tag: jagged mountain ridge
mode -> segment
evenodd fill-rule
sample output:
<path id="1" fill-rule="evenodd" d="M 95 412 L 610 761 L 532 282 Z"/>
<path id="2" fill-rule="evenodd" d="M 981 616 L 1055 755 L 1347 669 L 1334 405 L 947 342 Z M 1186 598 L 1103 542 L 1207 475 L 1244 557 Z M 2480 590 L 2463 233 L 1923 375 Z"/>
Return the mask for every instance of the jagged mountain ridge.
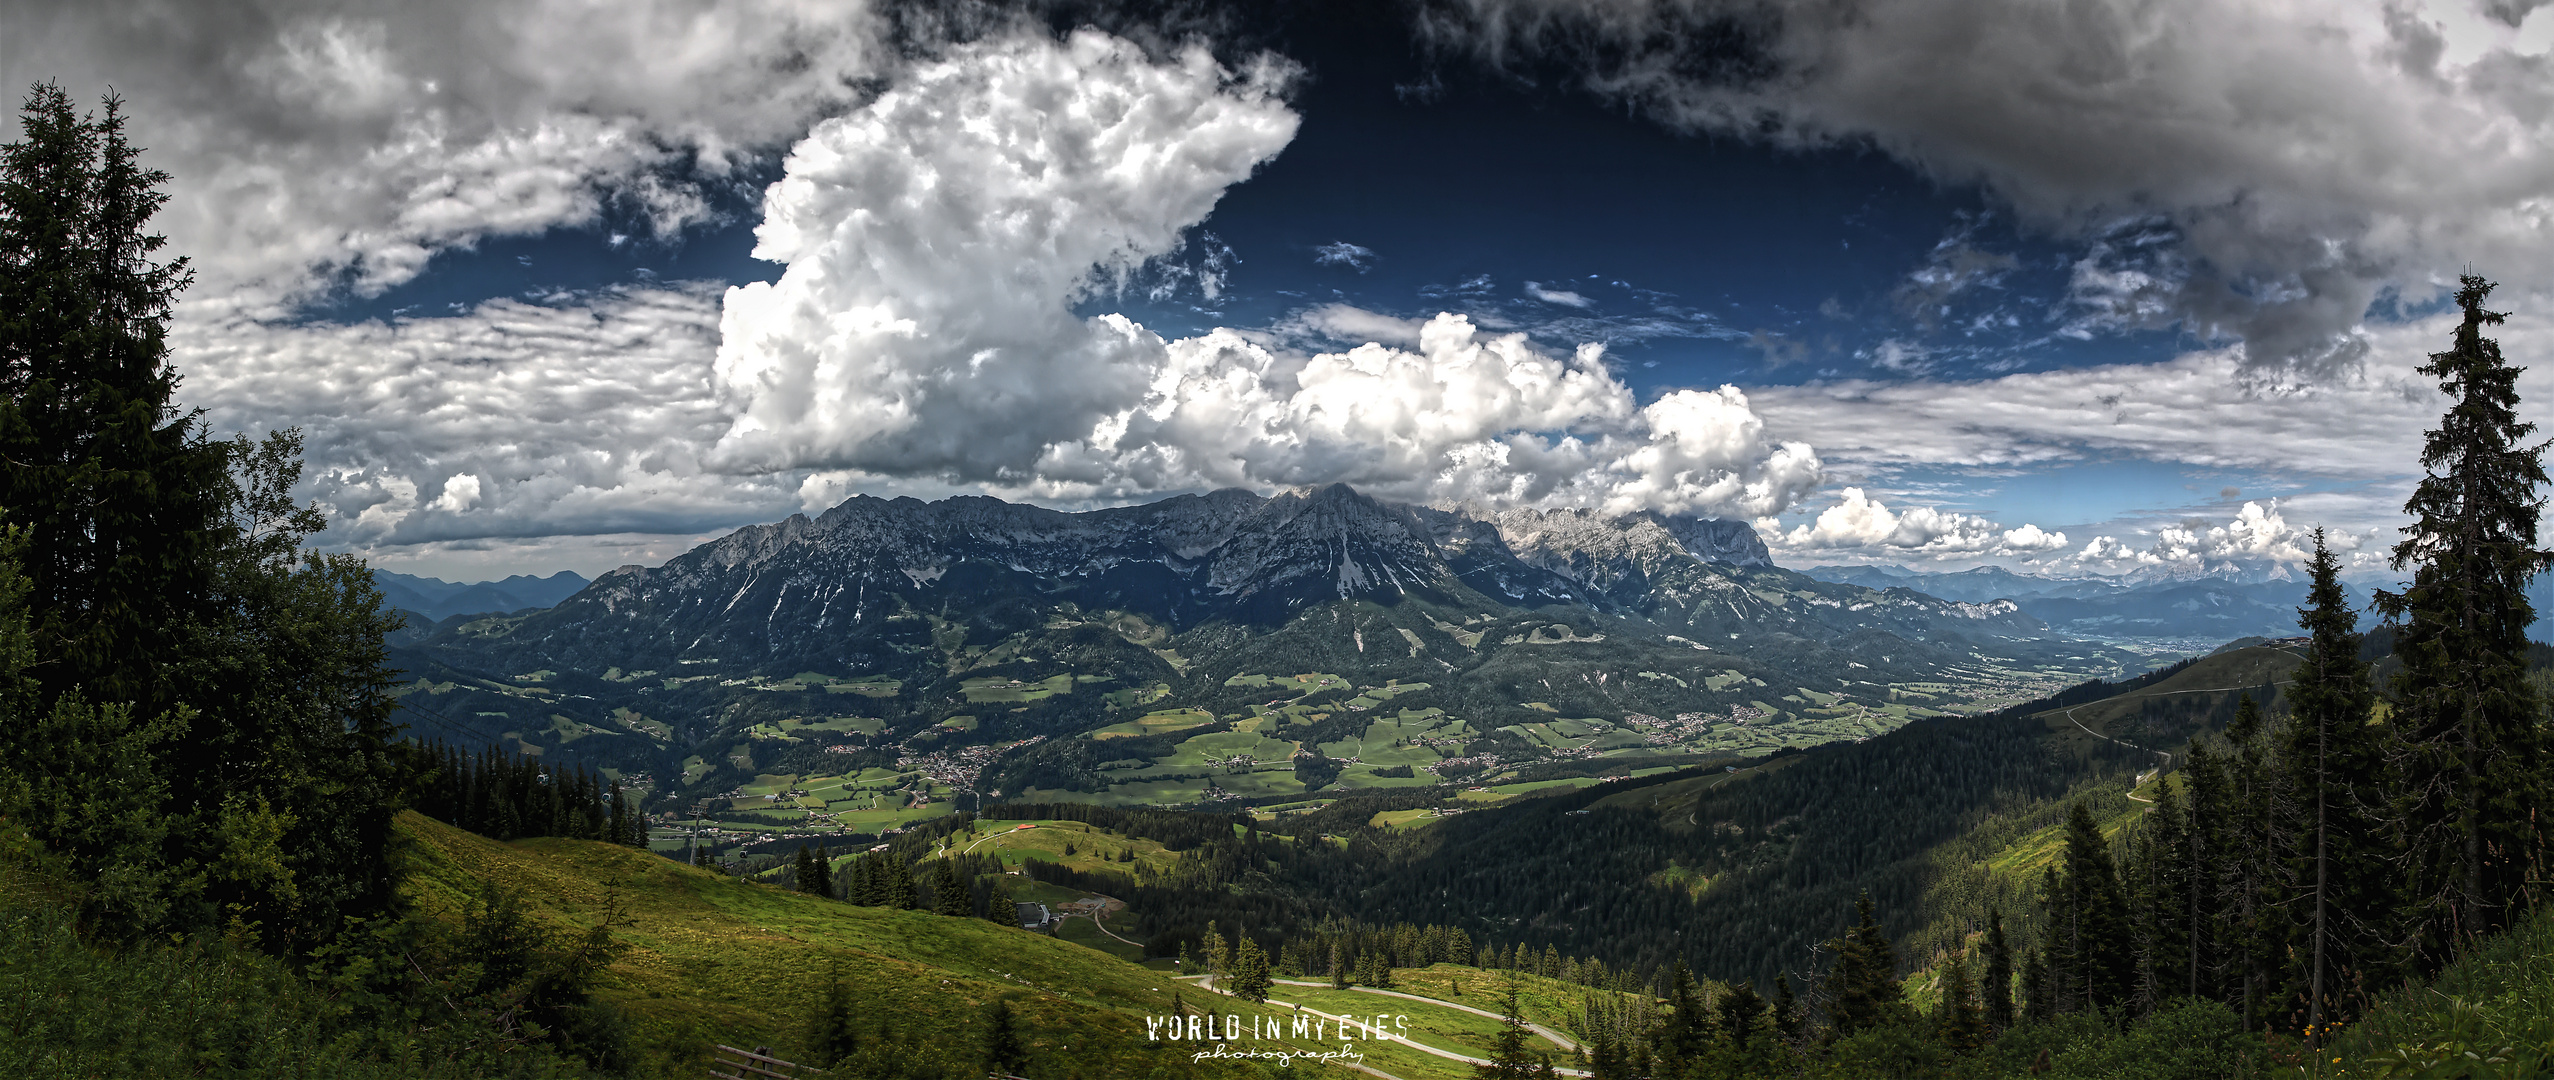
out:
<path id="1" fill-rule="evenodd" d="M 1409 506 L 1334 486 L 1267 497 L 1233 490 L 1076 514 L 988 499 L 851 499 L 823 513 L 738 530 L 653 568 L 622 567 L 552 609 L 450 621 L 390 643 L 410 718 L 447 734 L 623 769 L 654 791 L 716 792 L 765 773 L 809 774 L 929 761 L 957 790 L 1074 792 L 1172 804 L 1213 798 L 1200 776 L 1266 797 L 1415 777 L 1363 759 L 1366 741 L 1472 772 L 1558 756 L 1663 759 L 1854 737 L 2014 693 L 2035 681 L 2123 671 L 2136 656 L 2054 637 L 2010 603 L 1971 604 L 1819 581 L 1773 565 L 1749 524 L 1663 516 Z M 1198 771 L 1200 756 L 1251 758 L 1248 772 Z"/>
<path id="2" fill-rule="evenodd" d="M 2028 638 L 2043 628 L 2012 604 L 1947 602 L 1915 592 L 1821 583 L 1775 566 L 1747 523 L 1641 514 L 1613 517 L 1573 510 L 1483 512 L 1388 503 L 1333 485 L 1268 497 L 1232 490 L 1119 508 L 1069 513 L 973 495 L 934 502 L 856 496 L 822 514 L 739 530 L 655 568 L 621 567 L 508 636 L 506 650 L 537 660 L 589 665 L 665 662 L 700 655 L 743 661 L 842 656 L 858 628 L 910 610 L 940 609 L 963 597 L 968 606 L 1121 610 L 1160 620 L 1175 631 L 1213 620 L 1272 627 L 1312 605 L 1345 599 L 1395 603 L 1410 597 L 1453 607 L 1537 608 L 1564 604 L 1651 620 L 1671 631 L 1700 631 L 1723 640 L 1754 630 L 1822 640 L 1876 629 L 1919 639 L 1943 633 Z M 1024 609 L 1005 622 L 1029 626 L 1037 616 Z"/>

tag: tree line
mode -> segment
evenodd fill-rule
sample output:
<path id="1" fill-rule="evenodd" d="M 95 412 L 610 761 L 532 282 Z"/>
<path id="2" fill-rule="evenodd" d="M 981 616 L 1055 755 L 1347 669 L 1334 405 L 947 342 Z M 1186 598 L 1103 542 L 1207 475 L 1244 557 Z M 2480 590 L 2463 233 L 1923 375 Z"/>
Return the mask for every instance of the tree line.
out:
<path id="1" fill-rule="evenodd" d="M 445 823 L 498 840 L 551 836 L 590 839 L 643 848 L 647 843 L 645 819 L 615 779 L 607 783 L 591 769 L 558 767 L 491 747 L 473 755 L 439 741 L 424 747 L 424 755 L 435 767 L 418 780 L 412 808 Z"/>

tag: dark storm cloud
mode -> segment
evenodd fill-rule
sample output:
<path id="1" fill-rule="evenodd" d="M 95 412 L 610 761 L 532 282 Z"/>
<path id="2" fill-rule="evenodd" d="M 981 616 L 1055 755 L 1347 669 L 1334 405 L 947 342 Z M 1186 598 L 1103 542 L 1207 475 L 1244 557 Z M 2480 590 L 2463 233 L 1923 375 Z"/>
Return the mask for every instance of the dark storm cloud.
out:
<path id="1" fill-rule="evenodd" d="M 1439 48 L 1525 74 L 1558 73 L 1672 126 L 1798 147 L 1871 144 L 1946 182 L 1984 184 L 2032 226 L 2064 238 L 2092 239 L 2144 218 L 2168 222 L 2176 252 L 2142 270 L 2138 288 L 2078 290 L 2077 326 L 2170 324 L 2206 340 L 2244 342 L 2248 380 L 2315 379 L 2354 369 L 2366 349 L 2358 322 L 2383 292 L 2427 297 L 2461 265 L 2475 265 L 2530 293 L 2554 287 L 2554 220 L 2542 211 L 2554 175 L 2554 84 L 2546 56 L 2515 52 L 2513 31 L 2538 4 L 2522 0 L 2412 8 L 2248 2 L 2009 4 L 1989 0 L 1439 0 L 1421 19 L 1421 32 Z"/>

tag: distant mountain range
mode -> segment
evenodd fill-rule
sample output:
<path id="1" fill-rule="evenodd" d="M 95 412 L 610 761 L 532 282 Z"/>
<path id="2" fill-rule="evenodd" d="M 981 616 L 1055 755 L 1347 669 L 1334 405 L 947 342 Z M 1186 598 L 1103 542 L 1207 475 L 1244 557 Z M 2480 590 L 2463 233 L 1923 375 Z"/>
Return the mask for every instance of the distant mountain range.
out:
<path id="1" fill-rule="evenodd" d="M 2056 633 L 2102 638 L 2193 639 L 2223 641 L 2246 637 L 2286 637 L 2297 633 L 2297 610 L 2307 602 L 2307 583 L 2296 575 L 2276 569 L 2227 570 L 2222 576 L 2154 576 L 2109 578 L 2042 578 L 1988 566 L 1960 572 L 1922 572 L 1894 566 L 1817 566 L 1801 572 L 1821 580 L 1878 588 L 1901 587 L 1948 599 L 1975 603 L 2006 599 Z M 2365 607 L 2369 594 L 2344 583 L 2353 603 Z"/>
<path id="2" fill-rule="evenodd" d="M 422 615 L 430 622 L 440 622 L 452 616 L 466 614 L 508 614 L 530 609 L 551 607 L 586 587 L 590 581 L 577 573 L 563 570 L 544 578 L 520 574 L 491 582 L 457 583 L 375 569 L 374 579 L 384 596 L 385 606 Z"/>

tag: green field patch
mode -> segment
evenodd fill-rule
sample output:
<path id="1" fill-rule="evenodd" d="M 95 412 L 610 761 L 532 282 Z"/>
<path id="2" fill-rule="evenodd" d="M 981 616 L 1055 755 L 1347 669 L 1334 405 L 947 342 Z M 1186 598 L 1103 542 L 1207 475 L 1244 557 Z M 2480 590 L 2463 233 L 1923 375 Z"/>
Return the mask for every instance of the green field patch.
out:
<path id="1" fill-rule="evenodd" d="M 682 782 L 687 785 L 695 782 L 714 768 L 711 763 L 696 755 L 686 758 L 682 766 Z"/>
<path id="2" fill-rule="evenodd" d="M 1165 683 L 1156 682 L 1148 686 L 1110 691 L 1103 695 L 1104 700 L 1113 708 L 1134 708 L 1152 704 L 1168 696 L 1172 689 Z"/>
<path id="3" fill-rule="evenodd" d="M 615 709 L 612 715 L 615 721 L 630 730 L 640 733 L 658 741 L 669 741 L 672 736 L 672 728 L 663 722 L 655 720 L 635 710 L 624 706 Z"/>
<path id="4" fill-rule="evenodd" d="M 1649 680 L 1671 682 L 1681 688 L 1689 688 L 1690 684 L 1686 680 L 1670 674 L 1651 671 L 1641 671 L 1636 673 L 1637 677 Z"/>
<path id="5" fill-rule="evenodd" d="M 1304 785 L 1296 776 L 1290 764 L 1258 767 L 1246 773 L 1219 775 L 1213 778 L 1218 789 L 1242 798 L 1257 799 L 1302 795 L 1307 791 Z"/>
<path id="6" fill-rule="evenodd" d="M 746 796 L 760 796 L 774 794 L 795 788 L 798 780 L 798 774 L 759 774 L 752 781 L 739 786 L 739 791 Z"/>
<path id="7" fill-rule="evenodd" d="M 1712 879 L 1711 875 L 1696 868 L 1671 864 L 1668 868 L 1651 874 L 1647 879 L 1649 884 L 1684 892 L 1694 898 L 1700 898 L 1708 888 Z"/>
<path id="8" fill-rule="evenodd" d="M 1136 719 L 1096 729 L 1089 734 L 1092 739 L 1106 739 L 1170 733 L 1206 725 L 1214 722 L 1215 716 L 1202 710 L 1184 708 L 1158 711 Z"/>
<path id="9" fill-rule="evenodd" d="M 1228 688 L 1247 688 L 1254 689 L 1268 687 L 1276 681 L 1272 676 L 1245 673 L 1235 675 L 1225 680 L 1222 685 Z"/>
<path id="10" fill-rule="evenodd" d="M 839 812 L 832 816 L 836 823 L 860 832 L 881 832 L 889 828 L 900 828 L 922 820 L 946 816 L 953 812 L 955 803 L 944 799 L 935 799 L 926 806 L 873 810 L 854 810 Z"/>
<path id="11" fill-rule="evenodd" d="M 955 715 L 942 720 L 939 727 L 946 729 L 958 731 L 972 731 L 978 728 L 978 718 L 972 715 Z"/>
<path id="12" fill-rule="evenodd" d="M 821 684 L 809 684 L 810 690 L 819 685 L 824 692 L 835 694 L 855 694 L 872 698 L 889 698 L 897 696 L 901 688 L 901 680 L 884 676 L 869 676 L 857 678 L 842 678 L 826 676 Z M 808 678 L 808 673 L 797 677 L 802 680 Z"/>
<path id="13" fill-rule="evenodd" d="M 1467 630 L 1458 625 L 1431 617 L 1430 622 L 1434 628 L 1454 638 L 1460 645 L 1469 650 L 1476 649 L 1483 635 L 1483 631 Z"/>
<path id="14" fill-rule="evenodd" d="M 1601 778 L 1591 777 L 1572 777 L 1563 779 L 1513 783 L 1492 786 L 1489 790 L 1504 795 L 1519 795 L 1558 787 L 1583 788 L 1603 782 Z"/>
<path id="15" fill-rule="evenodd" d="M 1715 692 L 1723 691 L 1732 687 L 1755 682 L 1739 671 L 1732 669 L 1706 675 L 1703 680 L 1706 689 Z"/>
<path id="16" fill-rule="evenodd" d="M 1159 761 L 1164 766 L 1203 766 L 1220 764 L 1247 757 L 1263 762 L 1289 762 L 1298 747 L 1295 743 L 1269 738 L 1257 733 L 1234 730 L 1195 736 L 1182 741 L 1170 756 Z"/>
<path id="17" fill-rule="evenodd" d="M 1419 744 L 1422 739 L 1453 739 L 1469 730 L 1463 722 L 1445 717 L 1442 710 L 1432 708 L 1424 710 L 1403 710 L 1397 716 L 1375 720 L 1355 739 L 1322 744 L 1321 749 L 1326 756 L 1345 759 L 1350 758 L 1379 767 L 1432 765 L 1446 757 L 1453 747 L 1440 748 Z"/>
<path id="18" fill-rule="evenodd" d="M 1299 696 L 1321 691 L 1353 689 L 1352 684 L 1343 677 L 1325 673 L 1307 673 L 1271 679 L 1270 684 L 1272 688 L 1293 692 Z"/>
<path id="19" fill-rule="evenodd" d="M 1441 782 L 1433 773 L 1414 768 L 1410 768 L 1411 776 L 1382 776 L 1378 770 L 1388 767 L 1365 763 L 1346 766 L 1327 790 L 1355 790 L 1385 788 L 1428 786 Z"/>
<path id="20" fill-rule="evenodd" d="M 884 729 L 885 721 L 879 718 L 848 716 L 828 716 L 824 717 L 791 717 L 780 722 L 779 727 L 783 732 L 794 734 L 803 732 L 816 733 L 874 735 Z"/>
<path id="21" fill-rule="evenodd" d="M 1119 940 L 1104 933 L 1092 919 L 1085 917 L 1069 917 L 1057 926 L 1055 935 L 1058 939 L 1088 948 L 1130 963 L 1143 959 L 1141 946 Z"/>
<path id="22" fill-rule="evenodd" d="M 1140 867 L 1149 873 L 1167 873 L 1180 857 L 1152 840 L 1127 838 L 1082 822 L 1047 820 L 1026 821 L 985 819 L 977 821 L 969 832 L 958 834 L 944 850 L 999 860 L 1005 868 L 1015 869 L 1031 859 L 1083 872 L 1106 871 L 1131 874 Z M 1131 854 L 1132 862 L 1120 858 Z"/>
<path id="23" fill-rule="evenodd" d="M 1520 707 L 1530 710 L 1557 715 L 1559 711 L 1556 706 L 1543 702 L 1522 702 Z"/>
<path id="24" fill-rule="evenodd" d="M 961 691 L 970 704 L 999 703 L 1024 703 L 1040 701 L 1056 695 L 1070 693 L 1074 685 L 1073 675 L 1064 674 L 1033 682 L 1001 677 L 981 677 L 962 680 Z"/>
<path id="25" fill-rule="evenodd" d="M 1497 1016 L 1485 1017 L 1444 1006 L 1351 990 L 1333 990 L 1323 986 L 1279 985 L 1271 988 L 1269 998 L 1369 1023 L 1380 1014 L 1390 1022 L 1406 1018 L 1407 1028 L 1395 1027 L 1391 1033 L 1434 1048 L 1484 1058 L 1493 1049 L 1502 1026 Z M 1465 980 L 1465 989 L 1473 1000 L 1455 999 L 1474 1008 L 1496 1013 L 1500 1006 L 1492 990 L 1497 984 L 1496 976 L 1481 972 L 1478 978 Z M 1529 1034 L 1529 1049 L 1550 1052 L 1559 1062 L 1570 1058 L 1551 1042 Z M 1407 993 L 1396 970 L 1394 990 Z"/>
<path id="26" fill-rule="evenodd" d="M 1404 829 L 1422 827 L 1441 819 L 1442 815 L 1437 808 L 1414 808 L 1403 810 L 1378 812 L 1369 819 L 1368 826 L 1378 828 L 1395 828 Z"/>

